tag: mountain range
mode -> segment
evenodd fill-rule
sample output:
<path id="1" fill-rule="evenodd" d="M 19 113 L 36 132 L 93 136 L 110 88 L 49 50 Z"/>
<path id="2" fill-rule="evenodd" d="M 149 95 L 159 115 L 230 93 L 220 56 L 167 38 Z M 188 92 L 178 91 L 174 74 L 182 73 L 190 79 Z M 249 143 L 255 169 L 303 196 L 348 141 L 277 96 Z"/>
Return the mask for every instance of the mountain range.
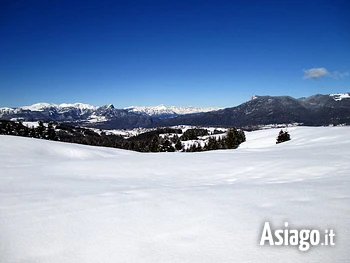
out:
<path id="1" fill-rule="evenodd" d="M 195 114 L 217 110 L 220 108 L 179 107 L 171 106 L 169 107 L 162 105 L 146 107 L 147 106 L 133 106 L 122 109 L 117 109 L 111 104 L 98 107 L 82 103 L 69 104 L 65 103 L 61 104 L 39 103 L 30 106 L 26 106 L 15 108 L 0 108 L 0 119 L 22 119 L 26 121 L 36 121 L 40 120 L 47 121 L 64 122 L 72 124 L 108 129 L 147 127 L 159 122 L 163 119 L 188 114 Z"/>
<path id="2" fill-rule="evenodd" d="M 273 124 L 283 124 L 298 123 L 304 125 L 312 126 L 350 124 L 350 92 L 343 94 L 332 94 L 324 95 L 318 94 L 305 98 L 305 97 L 297 99 L 289 96 L 254 96 L 248 101 L 238 106 L 201 114 L 196 116 L 180 116 L 175 118 L 162 120 L 162 126 L 185 124 L 186 125 L 235 126 L 240 127 L 255 126 Z"/>
<path id="3" fill-rule="evenodd" d="M 195 107 L 186 107 L 166 106 L 162 104 L 161 104 L 157 106 L 146 107 L 148 106 L 131 106 L 124 109 L 130 112 L 139 113 L 153 117 L 158 117 L 156 118 L 164 119 L 181 115 L 194 114 L 198 113 L 209 112 L 221 109 L 219 108 L 211 107 L 207 108 Z"/>
<path id="4" fill-rule="evenodd" d="M 212 108 L 180 107 L 167 107 L 163 105 L 148 107 L 133 106 L 122 109 L 117 109 L 111 104 L 99 107 L 81 103 L 69 104 L 56 104 L 42 103 L 16 108 L 0 108 L 0 119 L 22 119 L 26 121 L 35 121 L 39 120 L 61 122 L 72 124 L 105 129 L 126 129 L 138 127 L 149 127 L 181 125 L 198 125 L 227 126 L 245 127 L 272 124 L 282 124 L 297 123 L 314 126 L 316 125 L 345 124 L 350 125 L 350 93 L 334 94 L 323 95 L 319 94 L 304 98 L 293 98 L 289 96 L 254 96 L 248 101 L 238 106 L 224 109 Z"/>

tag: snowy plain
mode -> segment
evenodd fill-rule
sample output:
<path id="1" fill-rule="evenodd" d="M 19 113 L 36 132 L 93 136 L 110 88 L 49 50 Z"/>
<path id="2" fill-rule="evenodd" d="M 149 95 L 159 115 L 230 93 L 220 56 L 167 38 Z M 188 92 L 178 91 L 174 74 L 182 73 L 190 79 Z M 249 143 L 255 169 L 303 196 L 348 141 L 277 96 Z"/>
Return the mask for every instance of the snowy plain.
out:
<path id="1" fill-rule="evenodd" d="M 195 153 L 139 153 L 111 148 L 95 147 L 9 136 L 0 136 L 0 263 L 39 262 L 61 263 L 80 262 L 153 262 L 202 262 L 350 262 L 350 127 L 293 127 L 287 129 L 293 140 L 278 145 L 274 144 L 279 129 L 246 132 L 247 141 L 237 149 Z M 335 246 L 316 246 L 303 253 L 296 246 L 259 246 L 263 225 L 266 221 L 280 229 L 287 221 L 292 228 L 332 229 L 336 232 Z"/>

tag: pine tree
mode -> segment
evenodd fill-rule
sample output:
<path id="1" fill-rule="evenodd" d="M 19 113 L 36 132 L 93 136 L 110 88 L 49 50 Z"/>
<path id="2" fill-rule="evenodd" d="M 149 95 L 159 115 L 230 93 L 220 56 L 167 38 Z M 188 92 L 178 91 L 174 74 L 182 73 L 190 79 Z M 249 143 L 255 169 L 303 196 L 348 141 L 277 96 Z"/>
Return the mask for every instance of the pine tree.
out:
<path id="1" fill-rule="evenodd" d="M 29 130 L 29 137 L 36 138 L 36 132 L 34 127 L 32 126 Z"/>
<path id="2" fill-rule="evenodd" d="M 173 147 L 171 142 L 167 139 L 165 139 L 162 143 L 161 151 L 164 152 L 173 152 L 175 150 L 174 147 Z"/>
<path id="3" fill-rule="evenodd" d="M 48 140 L 57 140 L 57 138 L 56 134 L 55 129 L 52 122 L 51 121 L 48 125 L 47 132 L 46 131 L 47 136 L 46 136 Z"/>
<path id="4" fill-rule="evenodd" d="M 159 137 L 154 137 L 151 142 L 150 147 L 150 151 L 153 152 L 159 152 Z"/>
<path id="5" fill-rule="evenodd" d="M 175 144 L 175 147 L 177 151 L 183 150 L 182 149 L 183 147 L 181 141 L 178 139 Z"/>
<path id="6" fill-rule="evenodd" d="M 205 147 L 206 150 L 217 150 L 219 147 L 218 142 L 215 137 L 209 137 L 208 142 Z"/>
<path id="7" fill-rule="evenodd" d="M 228 129 L 225 140 L 226 146 L 228 149 L 232 149 L 237 148 L 239 144 L 237 136 L 237 130 L 235 128 L 231 128 L 229 129 Z"/>
<path id="8" fill-rule="evenodd" d="M 279 134 L 276 140 L 276 144 L 277 144 L 291 140 L 289 133 L 286 131 L 281 130 L 279 133 Z"/>
<path id="9" fill-rule="evenodd" d="M 9 121 L 6 125 L 6 134 L 8 135 L 12 135 L 13 133 L 13 131 L 10 123 Z"/>
<path id="10" fill-rule="evenodd" d="M 45 132 L 46 128 L 41 120 L 40 122 L 39 120 L 38 124 L 40 125 L 36 128 L 36 138 L 45 138 L 44 135 L 45 137 Z"/>
<path id="11" fill-rule="evenodd" d="M 17 124 L 15 124 L 15 134 L 19 136 L 25 136 L 25 138 L 28 134 L 27 133 L 28 128 L 27 127 L 23 125 L 23 120 L 19 120 Z"/>
<path id="12" fill-rule="evenodd" d="M 175 134 L 171 139 L 171 140 L 173 143 L 177 143 L 179 139 L 178 135 Z"/>

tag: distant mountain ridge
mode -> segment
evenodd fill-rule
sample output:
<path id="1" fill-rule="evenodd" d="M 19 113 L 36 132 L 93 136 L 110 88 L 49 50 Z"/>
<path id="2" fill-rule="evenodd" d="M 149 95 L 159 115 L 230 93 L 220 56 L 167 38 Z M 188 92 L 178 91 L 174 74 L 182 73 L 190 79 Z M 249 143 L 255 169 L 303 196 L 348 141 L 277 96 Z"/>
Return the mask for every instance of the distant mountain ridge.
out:
<path id="1" fill-rule="evenodd" d="M 162 104 L 155 106 L 133 106 L 125 108 L 124 109 L 129 111 L 130 112 L 139 113 L 144 114 L 149 116 L 161 118 L 161 119 L 166 118 L 177 116 L 179 115 L 194 114 L 218 110 L 221 108 L 209 107 L 210 108 L 192 107 L 193 106 L 186 107 L 166 106 Z"/>
<path id="2" fill-rule="evenodd" d="M 99 107 L 94 106 L 82 103 L 66 104 L 67 103 L 61 104 L 38 103 L 33 105 L 16 108 L 0 108 L 0 119 L 22 119 L 26 121 L 35 121 L 39 120 L 48 121 L 63 122 L 76 125 L 110 129 L 117 128 L 130 128 L 148 126 L 153 122 L 149 116 L 128 112 L 127 110 L 117 109 L 111 104 Z"/>
<path id="3" fill-rule="evenodd" d="M 162 120 L 160 125 L 167 126 L 183 124 L 188 125 L 213 125 L 236 126 L 241 127 L 274 124 L 282 124 L 299 123 L 312 126 L 319 125 L 336 125 L 343 124 L 350 125 L 350 93 L 336 94 L 323 95 L 319 94 L 308 97 L 296 99 L 289 96 L 253 96 L 251 100 L 244 103 L 238 106 L 201 114 L 197 116 L 180 116 L 175 118 Z"/>
<path id="4" fill-rule="evenodd" d="M 93 110 L 98 108 L 98 107 L 87 104 L 81 103 L 68 104 L 66 103 L 59 104 L 41 103 L 37 103 L 30 106 L 24 106 L 20 107 L 21 109 L 35 111 L 41 111 L 46 109 L 47 108 L 56 108 L 62 110 L 72 108 L 74 108 L 82 110 L 88 110 L 86 109 Z"/>
<path id="5" fill-rule="evenodd" d="M 195 114 L 203 112 L 207 112 L 218 108 L 181 107 L 159 105 L 152 107 L 146 107 L 134 106 L 123 109 L 117 109 L 111 104 L 106 105 L 99 107 L 81 103 L 68 104 L 66 103 L 61 104 L 37 103 L 32 105 L 15 108 L 0 108 L 0 119 L 22 119 L 26 121 L 33 121 L 42 120 L 47 121 L 66 122 L 73 124 L 81 125 L 100 128 L 108 128 L 112 129 L 117 128 L 130 128 L 150 126 L 164 118 L 168 118 L 181 115 L 190 114 Z"/>
<path id="6" fill-rule="evenodd" d="M 161 105 L 150 107 L 145 107 L 135 106 L 122 109 L 117 109 L 111 104 L 99 107 L 94 106 L 82 103 L 66 104 L 60 104 L 38 103 L 33 105 L 16 108 L 0 108 L 0 119 L 22 119 L 26 121 L 38 121 L 36 120 L 63 122 L 78 125 L 106 129 L 127 129 L 141 127 L 154 127 L 180 125 L 191 125 L 232 126 L 241 127 L 274 124 L 278 124 L 301 123 L 305 125 L 333 125 L 343 124 L 350 125 L 350 93 L 334 94 L 323 95 L 319 94 L 304 98 L 295 99 L 289 96 L 253 96 L 251 100 L 235 107 L 222 109 L 212 108 L 180 107 L 168 107 Z"/>

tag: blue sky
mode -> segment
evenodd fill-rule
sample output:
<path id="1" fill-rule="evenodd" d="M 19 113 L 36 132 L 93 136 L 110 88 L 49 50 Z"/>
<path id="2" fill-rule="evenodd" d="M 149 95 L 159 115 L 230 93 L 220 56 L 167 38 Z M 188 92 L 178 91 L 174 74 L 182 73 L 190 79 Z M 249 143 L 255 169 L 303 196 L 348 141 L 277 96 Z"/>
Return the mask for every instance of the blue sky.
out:
<path id="1" fill-rule="evenodd" d="M 96 105 L 112 104 L 120 108 L 132 105 L 146 105 L 207 106 L 230 107 L 248 100 L 253 95 L 289 95 L 295 97 L 350 91 L 350 4 L 347 0 L 289 1 L 180 1 L 136 1 L 87 1 L 23 1 L 2 1 L 0 12 L 0 107 L 13 107 L 33 104 L 38 102 L 61 103 L 81 102 Z"/>

